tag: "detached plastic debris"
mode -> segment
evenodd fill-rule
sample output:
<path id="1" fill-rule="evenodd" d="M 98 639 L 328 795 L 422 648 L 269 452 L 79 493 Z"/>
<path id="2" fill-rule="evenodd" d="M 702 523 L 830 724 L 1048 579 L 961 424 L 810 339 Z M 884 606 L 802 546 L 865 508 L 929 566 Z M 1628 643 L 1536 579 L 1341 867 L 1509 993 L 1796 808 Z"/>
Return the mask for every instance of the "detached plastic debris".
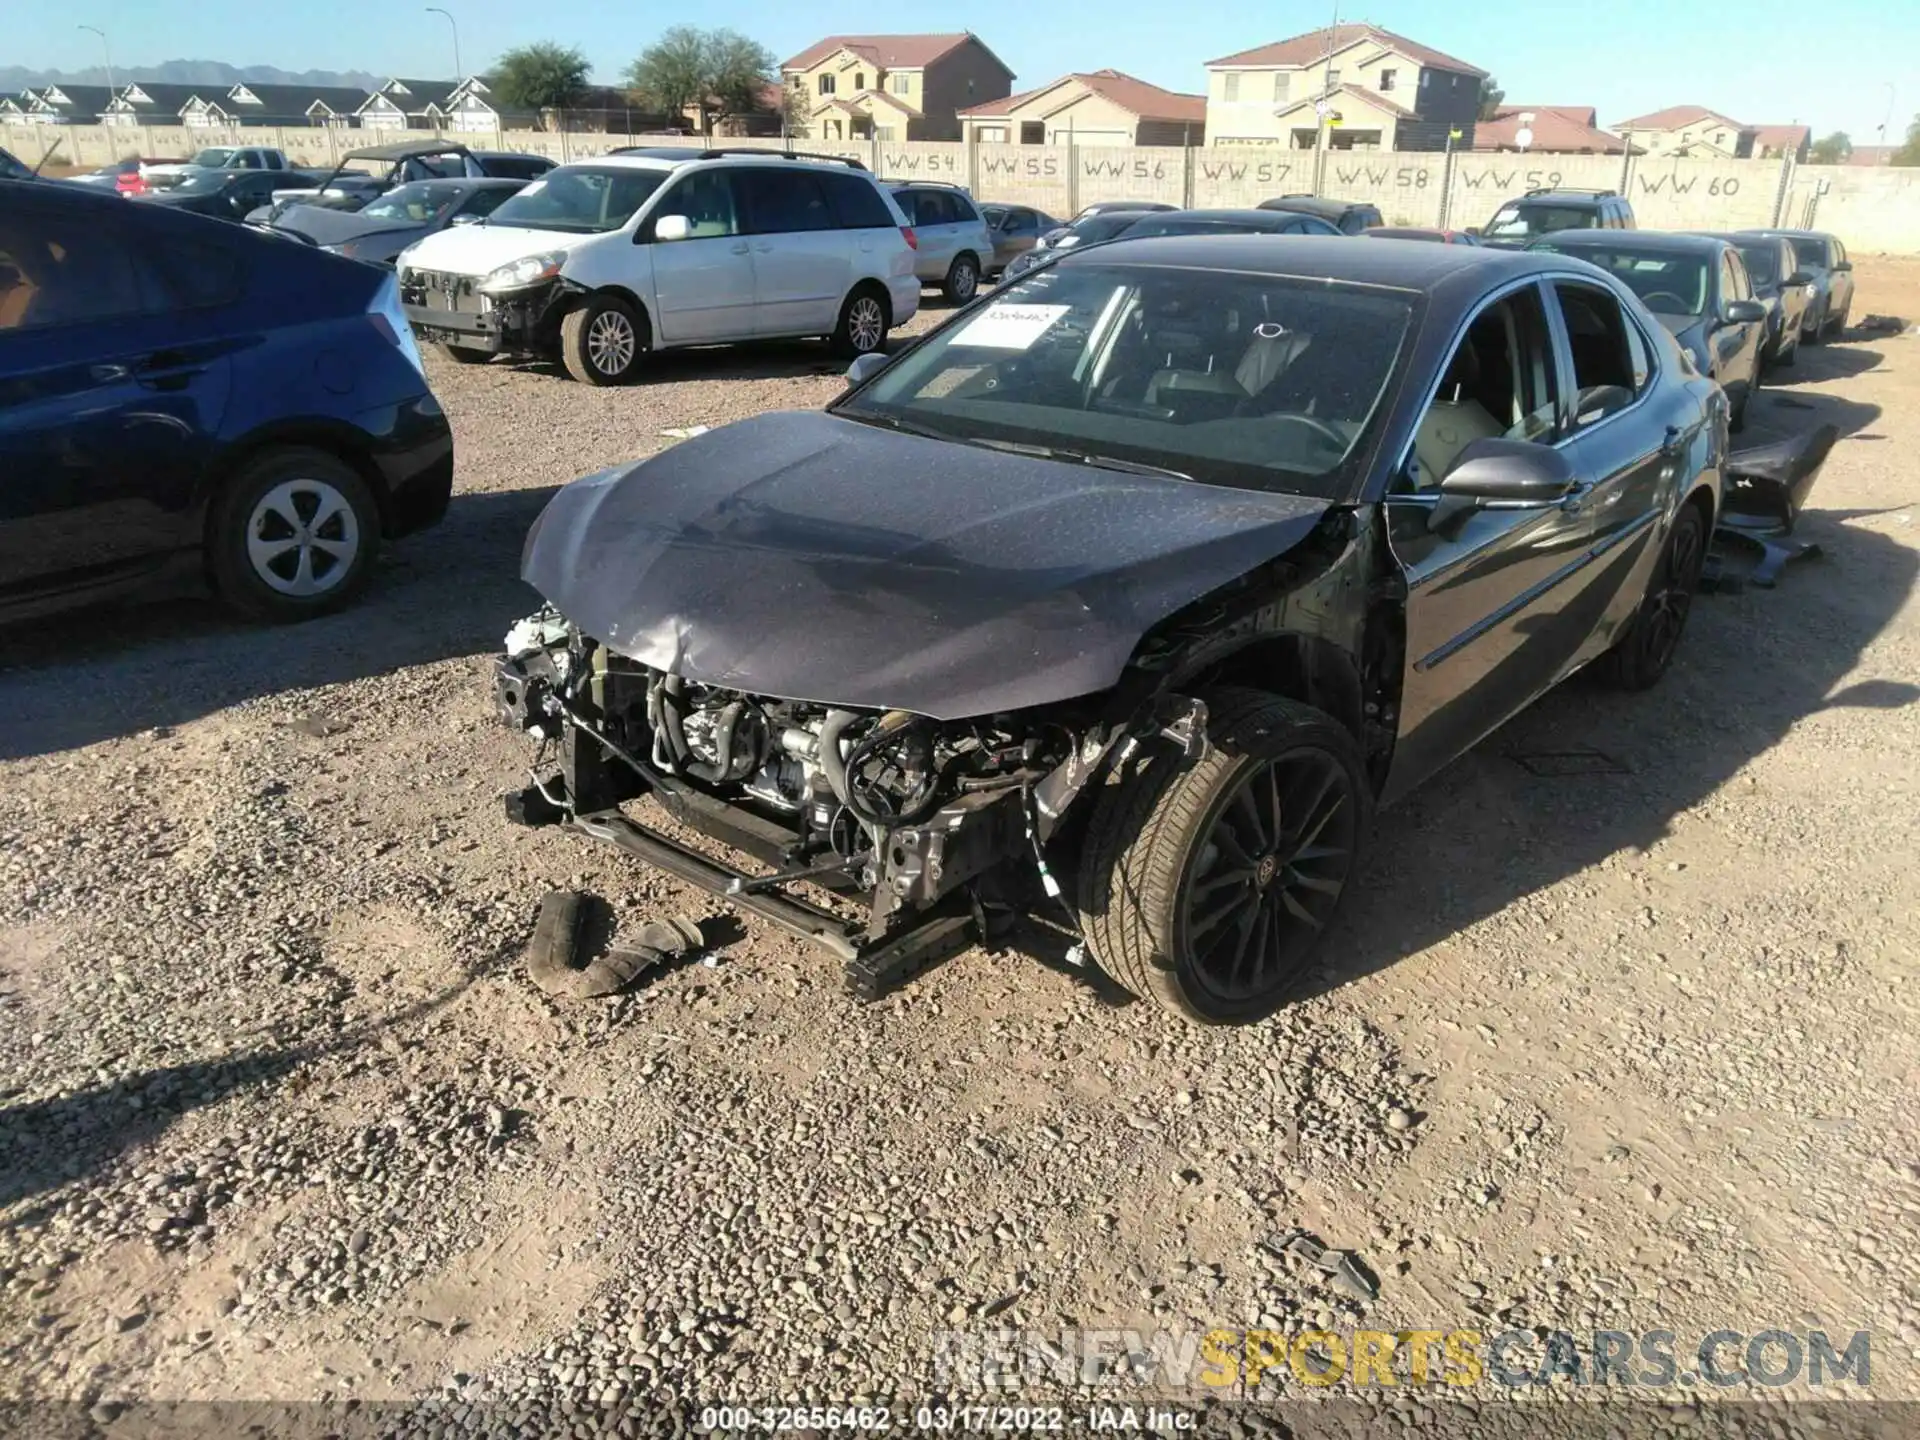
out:
<path id="1" fill-rule="evenodd" d="M 618 993 L 645 971 L 684 958 L 706 947 L 697 922 L 683 916 L 645 922 L 635 945 L 614 948 L 582 967 L 577 966 L 579 940 L 589 909 L 599 902 L 579 891 L 554 891 L 544 896 L 526 957 L 530 978 L 545 994 L 568 999 L 598 998 Z"/>
<path id="2" fill-rule="evenodd" d="M 695 425 L 683 427 L 674 427 L 663 429 L 659 434 L 674 439 L 683 439 L 694 438 L 708 432 L 712 427 L 705 425 Z"/>
<path id="3" fill-rule="evenodd" d="M 1907 324 L 1898 317 L 1874 314 L 1870 314 L 1857 323 L 1854 328 L 1869 333 L 1897 333 L 1907 330 Z"/>
<path id="4" fill-rule="evenodd" d="M 1297 1257 L 1325 1274 L 1330 1285 L 1356 1299 L 1371 1302 L 1379 1297 L 1378 1283 L 1353 1252 L 1328 1248 L 1316 1237 L 1304 1230 L 1295 1230 L 1266 1242 L 1266 1247 L 1275 1254 Z"/>

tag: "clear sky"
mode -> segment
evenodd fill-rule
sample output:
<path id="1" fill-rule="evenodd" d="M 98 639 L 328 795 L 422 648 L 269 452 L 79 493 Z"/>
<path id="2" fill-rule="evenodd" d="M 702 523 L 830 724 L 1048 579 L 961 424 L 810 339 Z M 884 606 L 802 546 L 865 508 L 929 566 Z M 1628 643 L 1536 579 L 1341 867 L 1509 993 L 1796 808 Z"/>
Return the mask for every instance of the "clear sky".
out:
<path id="1" fill-rule="evenodd" d="M 1894 85 L 1889 140 L 1897 142 L 1920 107 L 1920 4 L 1912 0 L 1743 0 L 1731 5 L 1639 0 L 1519 5 L 1435 0 L 1348 0 L 1346 19 L 1368 19 L 1493 72 L 1514 102 L 1597 105 L 1603 126 L 1672 104 L 1702 103 L 1746 124 L 1806 122 L 1819 134 L 1844 128 L 1858 145 L 1876 143 Z M 783 59 L 828 33 L 943 32 L 972 27 L 1017 74 L 1016 89 L 1043 83 L 1066 71 L 1115 67 L 1171 89 L 1200 91 L 1207 60 L 1324 25 L 1332 8 L 1210 6 L 1166 0 L 1041 0 L 1037 3 L 955 5 L 921 0 L 830 0 L 812 6 L 777 0 L 707 0 L 698 6 L 657 6 L 622 0 L 448 0 L 459 21 L 463 67 L 475 70 L 512 45 L 545 38 L 576 46 L 591 58 L 596 80 L 611 81 L 667 25 L 731 26 L 761 41 Z M 452 72 L 452 45 L 447 21 L 409 0 L 340 0 L 289 9 L 252 0 L 194 0 L 164 7 L 149 0 L 76 0 L 69 6 L 14 0 L 0 32 L 0 64 L 69 70 L 100 62 L 100 41 L 76 25 L 93 24 L 110 32 L 115 63 L 131 66 L 184 58 L 437 77 Z"/>

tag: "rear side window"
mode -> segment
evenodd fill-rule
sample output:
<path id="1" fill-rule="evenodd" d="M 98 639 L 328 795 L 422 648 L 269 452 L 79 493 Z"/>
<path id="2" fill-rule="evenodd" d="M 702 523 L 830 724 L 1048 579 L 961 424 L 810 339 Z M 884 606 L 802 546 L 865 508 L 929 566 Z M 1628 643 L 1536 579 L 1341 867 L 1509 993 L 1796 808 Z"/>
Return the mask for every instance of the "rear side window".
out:
<path id="1" fill-rule="evenodd" d="M 10 213 L 0 212 L 0 332 L 60 327 L 112 320 L 139 314 L 144 307 L 129 243 L 119 224 L 103 223 L 101 216 L 49 213 L 18 206 Z"/>
<path id="2" fill-rule="evenodd" d="M 951 194 L 949 198 L 957 221 L 967 223 L 979 221 L 981 217 L 968 198 L 958 194 Z"/>
<path id="3" fill-rule="evenodd" d="M 915 217 L 915 224 L 924 227 L 953 223 L 957 219 L 952 196 L 945 192 L 917 190 L 897 193 L 896 198 L 904 202 L 903 208 Z"/>
<path id="4" fill-rule="evenodd" d="M 898 223 L 889 209 L 884 198 L 872 181 L 850 173 L 822 173 L 817 178 L 826 195 L 836 223 L 840 228 L 853 229 L 894 228 Z"/>
<path id="5" fill-rule="evenodd" d="M 196 237 L 190 245 L 177 235 L 149 233 L 139 237 L 138 262 L 158 292 L 156 309 L 207 308 L 228 304 L 239 298 L 243 283 L 243 264 L 235 246 L 218 239 L 210 240 Z"/>
<path id="6" fill-rule="evenodd" d="M 1574 371 L 1575 405 L 1575 431 L 1589 426 L 1629 404 L 1646 381 L 1644 351 L 1637 361 L 1631 339 L 1632 329 L 1614 295 L 1596 287 L 1561 280 L 1553 286 L 1560 306 Z"/>
<path id="7" fill-rule="evenodd" d="M 799 233 L 838 228 L 837 220 L 829 207 L 823 188 L 814 173 L 796 168 L 789 170 L 745 170 L 736 180 L 736 193 L 743 192 L 751 230 L 755 233 Z"/>

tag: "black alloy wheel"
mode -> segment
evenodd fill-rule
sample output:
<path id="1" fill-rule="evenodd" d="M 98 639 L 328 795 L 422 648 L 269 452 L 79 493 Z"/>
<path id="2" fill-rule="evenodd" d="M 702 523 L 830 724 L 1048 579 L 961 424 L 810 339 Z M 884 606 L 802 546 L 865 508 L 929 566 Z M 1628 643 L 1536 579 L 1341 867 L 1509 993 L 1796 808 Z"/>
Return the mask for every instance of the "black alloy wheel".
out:
<path id="1" fill-rule="evenodd" d="M 1180 935 L 1190 952 L 1193 975 L 1214 998 L 1232 1005 L 1268 995 L 1296 982 L 1312 949 L 1330 921 L 1352 873 L 1357 814 L 1344 765 L 1327 751 L 1303 746 L 1254 766 L 1222 800 L 1194 857 L 1185 886 Z"/>
<path id="2" fill-rule="evenodd" d="M 1621 641 L 1594 666 L 1601 678 L 1620 689 L 1641 690 L 1653 686 L 1670 667 L 1677 652 L 1704 569 L 1707 546 L 1706 524 L 1698 507 L 1690 503 L 1683 506 L 1674 523 L 1666 551 L 1642 601 Z"/>

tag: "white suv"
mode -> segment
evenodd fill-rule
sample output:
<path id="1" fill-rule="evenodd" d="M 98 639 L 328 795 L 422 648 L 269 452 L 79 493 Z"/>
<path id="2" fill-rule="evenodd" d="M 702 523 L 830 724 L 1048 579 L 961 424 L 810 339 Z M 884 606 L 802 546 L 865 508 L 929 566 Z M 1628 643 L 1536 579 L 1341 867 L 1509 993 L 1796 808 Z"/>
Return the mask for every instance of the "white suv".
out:
<path id="1" fill-rule="evenodd" d="M 556 168 L 507 200 L 481 223 L 448 228 L 404 250 L 396 262 L 402 299 L 415 332 L 459 362 L 477 362 L 497 354 L 558 355 L 575 379 L 604 386 L 632 380 L 649 350 L 771 337 L 830 336 L 838 351 L 855 356 L 881 350 L 891 327 L 912 317 L 919 303 L 913 231 L 889 195 L 855 162 L 749 150 L 636 149 Z"/>

